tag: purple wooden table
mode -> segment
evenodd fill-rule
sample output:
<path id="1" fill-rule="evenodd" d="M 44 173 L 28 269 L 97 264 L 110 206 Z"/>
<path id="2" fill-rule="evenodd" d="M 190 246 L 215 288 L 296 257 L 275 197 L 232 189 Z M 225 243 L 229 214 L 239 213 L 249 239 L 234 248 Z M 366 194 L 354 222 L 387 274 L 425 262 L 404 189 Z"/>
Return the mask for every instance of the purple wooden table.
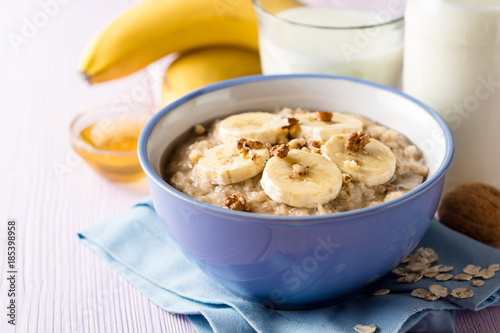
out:
<path id="1" fill-rule="evenodd" d="M 152 103 L 157 92 L 159 81 L 144 79 L 154 77 L 143 72 L 118 81 L 89 87 L 76 71 L 79 58 L 86 43 L 97 30 L 130 5 L 131 1 L 122 0 L 106 1 L 40 1 L 60 4 L 46 9 L 36 0 L 23 1 L 3 1 L 0 5 L 0 21 L 2 41 L 0 52 L 1 101 L 0 116 L 0 259 L 1 274 L 0 297 L 1 302 L 0 332 L 14 332 L 13 327 L 7 324 L 7 294 L 10 287 L 6 277 L 9 269 L 5 252 L 7 239 L 7 221 L 14 218 L 17 224 L 16 245 L 16 300 L 17 332 L 194 332 L 184 317 L 167 313 L 143 296 L 90 250 L 78 241 L 76 232 L 89 225 L 123 211 L 149 193 L 144 182 L 122 185 L 109 182 L 99 177 L 75 157 L 69 145 L 68 124 L 76 114 L 86 108 L 120 99 L 127 103 Z M 457 314 L 457 332 L 497 332 L 500 325 L 500 307 L 477 312 L 463 311 Z M 29 28 L 34 21 L 37 25 Z"/>

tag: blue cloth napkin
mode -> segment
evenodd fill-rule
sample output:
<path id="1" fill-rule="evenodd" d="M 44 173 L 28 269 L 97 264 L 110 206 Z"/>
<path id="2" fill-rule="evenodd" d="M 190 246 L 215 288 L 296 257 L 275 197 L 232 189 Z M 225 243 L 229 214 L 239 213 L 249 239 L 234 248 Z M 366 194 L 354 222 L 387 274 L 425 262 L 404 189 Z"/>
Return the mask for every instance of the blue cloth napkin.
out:
<path id="1" fill-rule="evenodd" d="M 377 332 L 454 332 L 454 311 L 460 309 L 478 310 L 493 305 L 500 304 L 500 272 L 480 287 L 473 287 L 470 281 L 455 281 L 437 282 L 433 279 L 424 279 L 414 284 L 397 284 L 395 274 L 389 274 L 361 294 L 340 304 L 311 310 L 291 311 L 272 310 L 237 297 L 213 281 L 186 259 L 169 236 L 151 201 L 147 200 L 136 205 L 127 212 L 100 223 L 90 226 L 78 234 L 85 243 L 102 257 L 117 271 L 147 297 L 167 311 L 185 315 L 198 332 L 354 332 L 354 327 L 358 324 L 379 326 Z M 500 262 L 500 251 L 477 242 L 444 226 L 434 220 L 419 245 L 433 248 L 439 255 L 439 263 L 455 267 L 452 273 L 457 274 L 469 263 L 484 267 Z M 459 287 L 464 287 L 474 291 L 474 297 L 467 299 L 456 299 L 450 296 L 436 301 L 427 301 L 410 296 L 411 289 L 428 287 L 432 284 L 441 284 L 450 290 Z M 370 292 L 381 288 L 390 288 L 392 293 L 382 296 L 371 296 Z"/>

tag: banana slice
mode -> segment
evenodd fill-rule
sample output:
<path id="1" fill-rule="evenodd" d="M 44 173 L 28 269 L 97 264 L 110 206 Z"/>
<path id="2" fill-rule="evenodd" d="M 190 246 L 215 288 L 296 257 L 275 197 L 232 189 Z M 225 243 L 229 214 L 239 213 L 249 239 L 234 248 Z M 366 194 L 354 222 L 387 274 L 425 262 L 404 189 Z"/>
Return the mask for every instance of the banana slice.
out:
<path id="1" fill-rule="evenodd" d="M 315 208 L 320 204 L 324 204 L 336 198 L 342 186 L 342 177 L 339 168 L 332 162 L 320 154 L 312 153 L 296 149 L 291 149 L 285 158 L 273 157 L 267 162 L 262 175 L 261 184 L 265 192 L 272 200 L 292 206 L 297 207 Z"/>
<path id="2" fill-rule="evenodd" d="M 368 144 L 361 149 L 356 151 L 344 148 L 347 140 L 350 135 L 337 135 L 328 140 L 321 148 L 322 154 L 335 163 L 343 173 L 351 175 L 354 181 L 363 182 L 367 187 L 386 183 L 391 180 L 394 175 L 396 166 L 396 158 L 391 149 L 379 141 L 371 138 Z"/>
<path id="3" fill-rule="evenodd" d="M 325 142 L 329 140 L 333 135 L 346 134 L 354 132 L 362 131 L 363 127 L 363 122 L 354 116 L 336 112 L 333 113 L 329 112 L 324 112 L 318 111 L 316 112 L 298 111 L 293 116 L 299 120 L 300 130 L 299 135 L 306 138 Z"/>
<path id="4" fill-rule="evenodd" d="M 269 153 L 268 149 L 264 147 L 259 149 L 248 149 L 245 151 L 240 150 L 235 142 L 234 143 L 222 144 L 208 150 L 198 161 L 194 169 L 197 175 L 203 178 L 211 184 L 222 185 L 237 183 L 253 177 L 260 173 L 264 168 L 264 162 L 269 159 Z"/>
<path id="5" fill-rule="evenodd" d="M 286 139 L 286 137 L 282 128 L 283 122 L 280 116 L 276 114 L 265 112 L 248 112 L 230 116 L 220 122 L 218 132 L 219 139 L 224 143 L 235 142 L 241 138 L 245 138 L 260 141 L 260 142 L 274 144 Z"/>

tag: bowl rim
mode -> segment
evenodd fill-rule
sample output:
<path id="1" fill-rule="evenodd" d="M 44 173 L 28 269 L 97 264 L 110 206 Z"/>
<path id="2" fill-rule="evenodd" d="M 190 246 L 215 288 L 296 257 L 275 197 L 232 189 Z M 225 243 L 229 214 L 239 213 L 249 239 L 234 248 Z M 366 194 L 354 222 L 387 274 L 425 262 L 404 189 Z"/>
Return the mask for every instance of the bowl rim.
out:
<path id="1" fill-rule="evenodd" d="M 141 132 L 138 143 L 138 155 L 141 166 L 148 177 L 164 190 L 184 201 L 201 209 L 210 211 L 211 213 L 235 218 L 240 221 L 269 224 L 273 222 L 280 223 L 284 221 L 292 225 L 312 224 L 310 222 L 323 223 L 329 223 L 334 221 L 365 216 L 378 212 L 386 211 L 412 200 L 415 196 L 419 196 L 428 191 L 440 179 L 444 176 L 452 161 L 454 153 L 454 140 L 450 129 L 442 117 L 432 108 L 397 89 L 380 84 L 360 79 L 348 77 L 322 74 L 282 74 L 280 75 L 255 75 L 226 80 L 209 85 L 187 94 L 164 107 L 148 121 Z M 444 133 L 445 141 L 445 155 L 441 164 L 433 175 L 420 186 L 397 198 L 374 206 L 343 212 L 321 215 L 293 216 L 269 215 L 231 210 L 206 203 L 193 198 L 181 192 L 170 185 L 155 172 L 147 156 L 147 143 L 154 128 L 161 119 L 169 112 L 195 98 L 214 91 L 245 84 L 266 81 L 290 79 L 303 79 L 301 78 L 323 79 L 349 81 L 385 90 L 400 96 L 418 105 L 434 119 L 440 126 Z"/>

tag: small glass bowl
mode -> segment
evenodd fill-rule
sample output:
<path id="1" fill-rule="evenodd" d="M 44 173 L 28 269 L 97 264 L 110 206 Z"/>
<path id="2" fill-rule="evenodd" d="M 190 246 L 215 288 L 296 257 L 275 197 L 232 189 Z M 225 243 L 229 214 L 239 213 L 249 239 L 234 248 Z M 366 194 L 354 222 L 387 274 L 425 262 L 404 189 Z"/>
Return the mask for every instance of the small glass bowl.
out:
<path id="1" fill-rule="evenodd" d="M 154 113 L 155 109 L 153 106 L 141 105 L 133 108 L 122 105 L 115 106 L 105 105 L 87 110 L 76 116 L 70 125 L 71 143 L 73 148 L 94 171 L 112 181 L 132 181 L 144 177 L 137 155 L 137 143 L 141 130 Z"/>

